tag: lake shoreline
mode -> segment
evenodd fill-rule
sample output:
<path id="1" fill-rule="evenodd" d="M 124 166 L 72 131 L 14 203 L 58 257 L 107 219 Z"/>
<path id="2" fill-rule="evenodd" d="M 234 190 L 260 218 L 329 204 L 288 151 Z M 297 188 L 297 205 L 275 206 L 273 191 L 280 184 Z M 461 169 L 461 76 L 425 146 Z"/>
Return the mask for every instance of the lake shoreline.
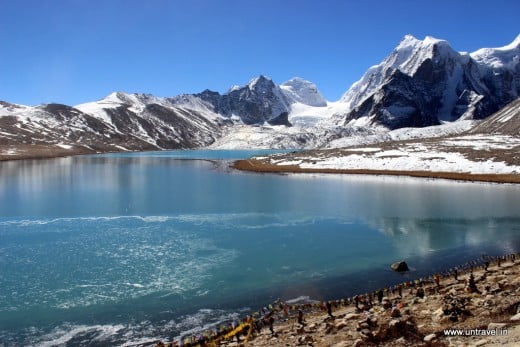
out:
<path id="1" fill-rule="evenodd" d="M 404 258 L 411 266 L 409 276 L 426 276 L 422 269 L 438 270 L 460 262 L 468 245 L 472 259 L 479 254 L 501 254 L 518 249 L 517 217 L 518 186 L 491 184 L 462 184 L 420 179 L 402 179 L 380 176 L 340 176 L 243 173 L 230 168 L 232 161 L 252 155 L 227 154 L 224 161 L 220 152 L 196 151 L 102 154 L 41 161 L 31 160 L 1 164 L 4 192 L 2 225 L 9 235 L 1 250 L 13 266 L 20 263 L 16 255 L 27 251 L 27 259 L 45 269 L 55 269 L 54 264 L 90 264 L 80 269 L 91 269 L 101 259 L 99 266 L 116 271 L 87 271 L 80 282 L 70 278 L 61 297 L 56 296 L 52 281 L 30 268 L 25 283 L 17 271 L 6 272 L 8 293 L 27 287 L 24 302 L 15 297 L 9 307 L 23 307 L 45 301 L 53 312 L 58 305 L 86 305 L 85 313 L 69 310 L 71 326 L 60 324 L 60 317 L 40 312 L 51 323 L 55 321 L 59 329 L 46 331 L 27 331 L 26 335 L 7 335 L 14 339 L 69 339 L 72 345 L 81 338 L 90 338 L 122 322 L 105 318 L 107 311 L 123 313 L 137 321 L 105 336 L 106 341 L 141 336 L 173 338 L 182 331 L 186 332 L 203 323 L 246 314 L 243 307 L 260 307 L 278 298 L 290 302 L 304 294 L 322 301 L 366 292 L 364 287 L 378 288 L 394 282 L 377 275 L 371 276 L 375 264 L 382 264 L 378 271 L 402 278 L 387 268 L 389 263 Z M 19 327 L 25 317 L 6 314 L 3 320 Z M 164 307 L 193 307 L 193 311 L 178 316 L 179 311 L 163 312 Z M 161 295 L 175 286 L 183 290 L 184 296 Z M 350 274 L 357 262 L 366 275 Z M 122 304 L 116 311 L 108 301 L 113 297 Z M 85 316 L 96 320 L 97 325 L 82 325 Z M 152 331 L 141 317 L 153 318 Z M 111 286 L 83 286 L 84 282 L 106 284 Z M 266 296 L 255 295 L 256 290 L 266 287 Z M 204 268 L 190 265 L 195 257 Z M 32 235 L 53 236 L 50 243 L 46 237 L 41 239 Z M 33 290 L 32 283 L 41 283 L 41 289 Z M 62 278 L 68 276 L 61 270 L 54 273 Z M 136 302 L 127 299 L 146 294 Z M 195 160 L 177 160 L 185 155 Z M 184 266 L 189 272 L 174 272 Z M 145 293 L 162 293 L 158 298 Z M 396 207 L 396 196 L 403 203 Z M 412 258 L 416 249 L 423 251 Z M 238 297 L 240 306 L 233 306 Z M 101 305 L 92 308 L 90 302 Z M 218 163 L 213 169 L 209 162 Z"/>
<path id="2" fill-rule="evenodd" d="M 328 174 L 363 175 L 382 176 L 380 175 L 395 176 L 404 176 L 420 178 L 445 179 L 459 181 L 493 183 L 520 184 L 520 175 L 510 174 L 475 174 L 459 172 L 444 172 L 393 170 L 348 169 L 302 168 L 295 165 L 277 165 L 269 164 L 259 160 L 251 159 L 233 161 L 231 168 L 242 171 L 261 173 L 295 173 Z M 141 152 L 143 151 L 115 152 L 101 152 L 89 151 L 85 148 L 69 149 L 56 149 L 55 147 L 41 146 L 35 148 L 32 144 L 29 149 L 23 149 L 12 155 L 0 154 L 0 162 L 28 160 L 40 160 L 62 158 L 85 155 L 103 154 L 112 153 L 128 153 Z"/>
<path id="3" fill-rule="evenodd" d="M 422 178 L 443 179 L 476 182 L 497 183 L 516 184 L 520 184 L 520 175 L 508 174 L 476 174 L 457 172 L 441 172 L 419 171 L 378 170 L 362 169 L 346 169 L 304 168 L 294 165 L 275 165 L 266 163 L 260 160 L 251 159 L 235 161 L 232 167 L 237 170 L 261 173 L 300 173 L 323 174 L 346 174 L 369 175 L 377 175 L 404 176 Z"/>
<path id="4" fill-rule="evenodd" d="M 84 147 L 58 148 L 56 146 L 44 145 L 20 145 L 14 146 L 2 145 L 0 148 L 0 162 L 27 160 L 39 160 L 59 158 L 95 154 L 102 154 L 92 150 L 90 150 Z"/>
<path id="5" fill-rule="evenodd" d="M 273 343 L 284 345 L 291 342 L 312 341 L 314 346 L 367 346 L 374 345 L 387 346 L 420 345 L 426 346 L 469 345 L 485 346 L 497 344 L 511 346 L 516 345 L 520 340 L 520 303 L 518 295 L 520 278 L 520 266 L 517 255 L 496 258 L 489 262 L 487 267 L 481 263 L 463 270 L 459 269 L 459 274 L 452 273 L 439 276 L 439 285 L 427 278 L 422 285 L 423 279 L 417 279 L 402 288 L 402 296 L 397 292 L 385 293 L 381 304 L 374 294 L 373 304 L 359 304 L 359 310 L 354 303 L 343 305 L 333 302 L 332 317 L 326 312 L 326 308 L 322 307 L 320 312 L 308 314 L 304 326 L 297 323 L 295 316 L 275 326 L 275 337 L 266 329 L 245 345 L 259 347 L 268 346 Z M 468 336 L 448 336 L 445 329 L 459 329 L 469 332 Z M 385 299 L 389 306 L 385 307 Z"/>
<path id="6" fill-rule="evenodd" d="M 245 319 L 234 328 L 222 331 L 204 344 L 199 343 L 198 336 L 185 336 L 185 343 L 195 346 L 208 345 L 256 347 L 311 345 L 317 347 L 376 346 L 442 346 L 461 345 L 494 346 L 498 345 L 515 346 L 520 342 L 520 306 L 519 295 L 520 271 L 519 254 L 511 254 L 506 256 L 483 258 L 432 276 L 412 279 L 394 286 L 357 295 L 346 299 L 296 304 L 277 300 L 249 318 Z M 175 342 L 153 344 L 157 347 L 176 346 Z M 463 331 L 461 335 L 450 335 L 449 330 Z M 274 317 L 272 328 L 269 328 L 268 317 Z M 299 323 L 299 312 L 303 313 L 303 322 Z"/>

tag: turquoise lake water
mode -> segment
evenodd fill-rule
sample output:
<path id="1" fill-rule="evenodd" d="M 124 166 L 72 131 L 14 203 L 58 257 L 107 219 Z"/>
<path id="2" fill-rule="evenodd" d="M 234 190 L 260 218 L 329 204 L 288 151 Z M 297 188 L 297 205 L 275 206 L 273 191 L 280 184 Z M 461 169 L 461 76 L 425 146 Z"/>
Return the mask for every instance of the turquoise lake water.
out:
<path id="1" fill-rule="evenodd" d="M 403 281 L 403 276 L 389 270 L 390 262 L 405 259 L 412 268 L 409 278 L 427 275 L 484 255 L 496 255 L 520 251 L 520 186 L 378 176 L 290 175 L 242 173 L 229 169 L 230 160 L 250 157 L 254 151 L 172 151 L 168 152 L 129 153 L 0 163 L 0 345 L 81 346 L 130 345 L 171 338 L 222 322 L 242 317 L 278 298 L 285 300 L 305 296 L 315 299 L 339 298 Z"/>

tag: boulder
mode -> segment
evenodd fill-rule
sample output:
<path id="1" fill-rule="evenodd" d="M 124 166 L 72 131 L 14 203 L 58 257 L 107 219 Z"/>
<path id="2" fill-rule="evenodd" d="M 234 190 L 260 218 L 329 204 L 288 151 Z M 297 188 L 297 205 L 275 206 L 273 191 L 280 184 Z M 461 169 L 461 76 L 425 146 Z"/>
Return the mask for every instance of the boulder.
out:
<path id="1" fill-rule="evenodd" d="M 493 323 L 489 323 L 487 329 L 490 330 L 501 330 L 507 327 L 507 323 L 495 323 L 491 322 Z"/>
<path id="2" fill-rule="evenodd" d="M 416 296 L 420 298 L 424 298 L 425 294 L 424 288 L 420 287 L 417 289 Z"/>
<path id="3" fill-rule="evenodd" d="M 393 308 L 391 312 L 391 316 L 392 318 L 396 318 L 401 317 L 401 313 L 399 309 L 397 308 Z"/>
<path id="4" fill-rule="evenodd" d="M 359 324 L 357 330 L 362 331 L 360 330 L 366 329 L 370 329 L 370 325 L 366 322 L 363 322 Z"/>
<path id="5" fill-rule="evenodd" d="M 336 332 L 336 328 L 335 325 L 327 322 L 324 330 L 325 334 L 331 334 Z"/>
<path id="6" fill-rule="evenodd" d="M 390 309 L 392 306 L 392 302 L 391 304 L 390 300 L 386 299 L 387 300 L 383 299 L 382 305 L 384 309 Z"/>
<path id="7" fill-rule="evenodd" d="M 344 319 L 347 320 L 354 319 L 358 319 L 360 316 L 360 314 L 350 313 L 349 313 L 345 315 Z"/>
<path id="8" fill-rule="evenodd" d="M 520 321 L 520 313 L 519 313 L 515 315 L 510 318 L 510 321 Z"/>
<path id="9" fill-rule="evenodd" d="M 423 341 L 425 342 L 429 342 L 433 341 L 437 337 L 435 333 L 431 333 L 433 334 L 430 334 L 424 337 Z"/>
<path id="10" fill-rule="evenodd" d="M 372 332 L 368 329 L 362 329 L 360 332 L 361 337 L 366 340 L 367 339 L 371 339 L 373 335 L 372 336 Z"/>
<path id="11" fill-rule="evenodd" d="M 399 261 L 401 262 L 396 262 L 391 265 L 392 270 L 396 271 L 397 272 L 404 272 L 409 271 L 409 268 L 406 262 L 404 261 Z"/>
<path id="12" fill-rule="evenodd" d="M 305 344 L 312 344 L 314 340 L 313 340 L 312 336 L 308 335 L 306 335 L 298 338 L 298 344 L 302 345 Z"/>
<path id="13" fill-rule="evenodd" d="M 339 330 L 340 330 L 348 326 L 347 321 L 345 320 L 341 320 L 335 324 L 336 329 Z"/>
<path id="14" fill-rule="evenodd" d="M 389 328 L 393 329 L 397 326 L 401 324 L 401 320 L 399 319 L 392 319 L 388 324 Z"/>

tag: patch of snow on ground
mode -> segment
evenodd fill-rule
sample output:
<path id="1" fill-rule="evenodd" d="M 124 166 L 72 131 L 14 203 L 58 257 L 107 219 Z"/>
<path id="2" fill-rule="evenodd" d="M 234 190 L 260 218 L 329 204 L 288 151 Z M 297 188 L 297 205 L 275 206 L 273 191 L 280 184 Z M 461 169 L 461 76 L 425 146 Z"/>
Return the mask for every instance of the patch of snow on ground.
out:
<path id="1" fill-rule="evenodd" d="M 363 148 L 350 148 L 346 149 L 347 151 L 364 152 L 377 152 L 381 150 L 381 148 L 375 147 L 365 147 Z"/>
<path id="2" fill-rule="evenodd" d="M 419 128 L 402 128 L 391 131 L 388 133 L 390 138 L 393 140 L 406 140 L 420 138 L 427 138 L 458 134 L 468 130 L 474 126 L 476 122 L 472 120 L 467 120 L 463 121 L 447 122 L 441 125 Z"/>
<path id="3" fill-rule="evenodd" d="M 122 146 L 118 145 L 115 145 L 113 146 L 123 151 L 128 151 L 130 150 Z"/>
<path id="4" fill-rule="evenodd" d="M 272 163 L 277 164 L 282 163 L 279 165 L 290 166 L 298 165 L 302 164 L 302 160 L 294 160 L 292 161 L 284 161 L 274 162 Z"/>
<path id="5" fill-rule="evenodd" d="M 109 108 L 118 106 L 117 105 L 99 102 L 90 102 L 85 104 L 76 105 L 75 108 L 85 113 L 100 119 L 109 124 L 113 124 L 110 116 L 105 110 L 104 107 Z"/>
<path id="6" fill-rule="evenodd" d="M 377 134 L 366 136 L 359 136 L 345 137 L 330 141 L 326 146 L 326 148 L 340 148 L 361 145 L 368 145 L 391 141 L 399 141 L 416 139 L 431 138 L 459 134 L 469 129 L 477 123 L 472 120 L 464 120 L 466 121 L 447 122 L 442 125 L 419 128 L 402 128 L 390 131 L 384 127 L 376 128 Z"/>
<path id="7" fill-rule="evenodd" d="M 470 135 L 466 136 L 462 136 L 447 140 L 442 141 L 442 144 L 445 144 L 449 146 L 467 147 L 477 150 L 507 149 L 511 149 L 516 146 L 520 145 L 520 138 L 515 137 L 506 135 Z"/>
<path id="8" fill-rule="evenodd" d="M 408 152 L 407 152 L 403 150 L 387 150 L 379 152 L 378 152 L 374 154 L 374 157 L 378 158 L 391 157 L 408 156 Z"/>
<path id="9" fill-rule="evenodd" d="M 0 154 L 8 156 L 17 155 L 18 153 L 19 152 L 15 149 L 7 149 L 0 153 Z"/>
<path id="10" fill-rule="evenodd" d="M 510 150 L 520 145 L 520 139 L 511 136 L 501 135 L 466 135 L 425 143 L 419 142 L 402 144 L 399 148 L 381 149 L 374 147 L 368 147 L 350 148 L 342 150 L 320 152 L 318 156 L 314 154 L 307 156 L 302 152 L 286 159 L 279 159 L 271 158 L 271 163 L 277 165 L 298 165 L 302 168 L 313 169 L 360 170 L 409 171 L 450 172 L 481 174 L 520 174 L 520 166 L 509 164 L 495 159 L 471 160 L 466 157 L 467 148 L 477 150 Z"/>
<path id="11" fill-rule="evenodd" d="M 327 106 L 311 106 L 300 103 L 293 103 L 291 106 L 291 110 L 288 118 L 291 124 L 299 126 L 315 126 L 318 122 L 329 119 L 333 114 L 338 113 L 344 112 L 348 109 L 348 105 L 342 102 L 327 102 Z"/>
<path id="12" fill-rule="evenodd" d="M 65 149 L 70 149 L 73 147 L 70 145 L 60 143 L 56 145 L 59 147 Z"/>
<path id="13" fill-rule="evenodd" d="M 466 159 L 461 153 L 446 153 L 441 152 L 421 153 L 410 152 L 406 155 L 389 157 L 387 156 L 369 156 L 356 154 L 352 155 L 336 157 L 332 157 L 325 159 L 309 158 L 310 162 L 301 163 L 300 168 L 323 169 L 336 169 L 340 170 L 359 169 L 376 170 L 399 171 L 420 171 L 443 172 L 461 172 L 487 174 L 497 174 L 520 173 L 520 166 L 509 166 L 502 162 L 486 161 L 480 162 L 476 162 Z M 294 165 L 291 160 L 291 164 L 284 162 L 278 164 L 283 165 Z"/>

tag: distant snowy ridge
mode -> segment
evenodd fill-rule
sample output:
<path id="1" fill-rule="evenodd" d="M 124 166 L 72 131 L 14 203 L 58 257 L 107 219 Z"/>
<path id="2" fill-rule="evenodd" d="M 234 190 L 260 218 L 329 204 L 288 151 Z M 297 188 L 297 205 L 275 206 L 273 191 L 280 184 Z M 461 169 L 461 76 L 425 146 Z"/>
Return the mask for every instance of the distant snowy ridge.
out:
<path id="1" fill-rule="evenodd" d="M 235 85 L 223 94 L 208 90 L 195 94 L 184 94 L 171 97 L 115 92 L 100 100 L 71 107 L 66 105 L 52 104 L 31 107 L 0 102 L 0 145 L 10 147 L 5 150 L 15 154 L 15 145 L 47 144 L 64 149 L 82 148 L 98 152 L 108 151 L 194 148 L 211 146 L 215 148 L 334 148 L 350 145 L 359 141 L 363 143 L 407 137 L 420 138 L 463 131 L 475 120 L 485 119 L 520 96 L 520 35 L 510 44 L 497 48 L 484 48 L 469 54 L 456 52 L 447 41 L 427 36 L 422 41 L 408 34 L 381 63 L 372 67 L 336 102 L 327 101 L 313 82 L 296 77 L 280 84 L 263 75 L 257 76 L 244 85 Z M 505 123 L 495 122 L 493 126 L 504 131 Z"/>
<path id="2" fill-rule="evenodd" d="M 510 44 L 503 47 L 495 48 L 482 48 L 470 54 L 470 56 L 482 66 L 486 66 L 495 69 L 499 69 L 504 68 L 509 70 L 513 70 L 517 69 L 520 58 L 519 54 L 520 48 L 520 33 Z"/>
<path id="3" fill-rule="evenodd" d="M 208 90 L 198 94 L 182 95 L 172 98 L 173 103 L 179 106 L 197 109 L 201 104 L 216 114 L 238 120 L 245 124 L 253 124 L 260 125 L 266 123 L 273 125 L 291 125 L 289 119 L 293 104 L 301 104 L 313 107 L 327 107 L 327 102 L 314 84 L 301 78 L 294 78 L 280 85 L 276 85 L 270 78 L 261 75 L 253 79 L 247 84 L 243 86 L 234 86 L 222 95 Z"/>
<path id="4" fill-rule="evenodd" d="M 203 147 L 213 142 L 220 136 L 221 126 L 218 119 L 211 119 L 194 112 L 168 105 L 167 100 L 148 95 L 136 94 L 114 93 L 99 101 L 80 105 L 76 108 L 59 104 L 49 104 L 32 107 L 14 105 L 3 102 L 0 108 L 0 132 L 3 144 L 10 146 L 25 144 L 46 145 L 72 149 L 82 148 L 88 152 L 100 152 L 130 150 L 148 150 Z"/>

